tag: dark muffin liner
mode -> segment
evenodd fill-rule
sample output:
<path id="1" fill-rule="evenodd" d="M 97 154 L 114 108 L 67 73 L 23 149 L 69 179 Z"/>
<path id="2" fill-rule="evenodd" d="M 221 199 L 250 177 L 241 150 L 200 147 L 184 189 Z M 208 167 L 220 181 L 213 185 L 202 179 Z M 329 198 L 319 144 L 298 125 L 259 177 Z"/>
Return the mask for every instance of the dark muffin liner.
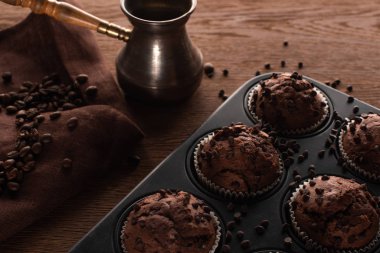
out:
<path id="1" fill-rule="evenodd" d="M 210 215 L 214 221 L 216 226 L 216 237 L 215 242 L 212 248 L 207 252 L 204 253 L 215 253 L 218 247 L 221 240 L 222 233 L 221 222 L 217 215 L 212 211 L 210 211 Z M 120 245 L 123 251 L 123 253 L 128 253 L 128 252 L 124 245 L 123 240 L 124 242 L 125 229 L 128 222 L 127 217 L 123 224 L 122 228 L 120 232 L 120 241 L 121 245 Z M 135 203 L 137 203 L 142 200 L 142 199 L 137 202 Z M 128 217 L 128 215 L 125 216 Z"/>
<path id="2" fill-rule="evenodd" d="M 311 133 L 318 129 L 328 118 L 330 110 L 328 100 L 321 90 L 315 87 L 312 89 L 314 90 L 321 96 L 322 100 L 326 105 L 323 109 L 323 115 L 321 119 L 319 121 L 307 128 L 303 128 L 288 130 L 279 130 L 272 126 L 275 130 L 282 134 L 290 136 L 297 136 Z M 257 85 L 249 91 L 248 96 L 248 110 L 253 118 L 258 121 L 262 121 L 265 123 L 260 117 L 256 115 L 255 111 L 255 107 L 253 106 L 252 105 L 254 101 L 254 95 L 255 89 L 256 91 L 258 87 Z"/>
<path id="3" fill-rule="evenodd" d="M 343 166 L 370 180 L 376 182 L 380 183 L 380 175 L 378 175 L 374 173 L 372 173 L 360 168 L 360 166 L 350 159 L 348 155 L 344 150 L 343 145 L 343 134 L 347 132 L 346 128 L 347 124 L 345 126 L 341 128 L 338 139 L 338 145 L 341 156 L 346 164 Z"/>
<path id="4" fill-rule="evenodd" d="M 212 139 L 215 133 L 211 133 L 201 140 L 197 145 L 194 152 L 193 160 L 195 172 L 196 177 L 201 184 L 209 190 L 227 199 L 238 200 L 243 200 L 252 199 L 268 192 L 277 186 L 281 180 L 284 170 L 283 162 L 281 158 L 279 158 L 280 164 L 278 171 L 279 174 L 277 179 L 270 185 L 266 187 L 255 192 L 243 192 L 230 190 L 220 186 L 216 184 L 210 180 L 204 175 L 200 169 L 198 164 L 197 155 L 200 149 L 200 146 L 205 144 Z"/>
<path id="5" fill-rule="evenodd" d="M 343 250 L 327 248 L 312 240 L 306 233 L 302 231 L 297 222 L 295 216 L 294 212 L 292 208 L 292 204 L 297 194 L 302 187 L 308 185 L 311 179 L 306 180 L 295 189 L 290 198 L 289 205 L 288 204 L 289 209 L 289 213 L 291 221 L 292 226 L 297 235 L 304 243 L 306 248 L 315 252 L 324 253 L 364 253 L 369 251 L 373 249 L 379 241 L 380 235 L 380 229 L 377 233 L 373 240 L 366 246 L 360 249 L 347 249 Z"/>

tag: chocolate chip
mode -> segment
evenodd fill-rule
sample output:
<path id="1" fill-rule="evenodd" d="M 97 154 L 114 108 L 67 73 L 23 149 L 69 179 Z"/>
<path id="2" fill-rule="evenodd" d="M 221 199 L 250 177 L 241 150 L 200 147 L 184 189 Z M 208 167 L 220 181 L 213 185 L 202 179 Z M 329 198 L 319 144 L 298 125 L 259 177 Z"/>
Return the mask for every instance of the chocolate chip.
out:
<path id="1" fill-rule="evenodd" d="M 310 196 L 305 194 L 302 196 L 303 203 L 304 202 L 308 202 L 310 198 Z"/>
<path id="2" fill-rule="evenodd" d="M 298 64 L 298 68 L 301 69 L 303 68 L 303 62 L 299 62 Z"/>
<path id="3" fill-rule="evenodd" d="M 264 68 L 268 70 L 271 68 L 271 64 L 270 63 L 266 63 L 265 65 L 264 63 Z"/>
<path id="4" fill-rule="evenodd" d="M 79 83 L 78 84 L 82 85 L 86 83 L 87 83 L 88 79 L 88 75 L 84 74 L 80 74 L 78 75 L 77 75 L 75 80 Z"/>
<path id="5" fill-rule="evenodd" d="M 297 161 L 299 162 L 297 163 L 302 163 L 305 159 L 306 158 L 302 155 L 299 155 Z"/>
<path id="6" fill-rule="evenodd" d="M 269 220 L 262 220 L 260 223 L 260 225 L 264 227 L 266 229 L 267 229 L 270 223 Z"/>
<path id="7" fill-rule="evenodd" d="M 228 96 L 227 95 L 223 95 L 222 97 L 222 101 L 223 99 L 224 101 L 228 99 Z"/>
<path id="8" fill-rule="evenodd" d="M 227 77 L 229 74 L 229 73 L 228 69 L 224 69 L 223 72 L 223 76 Z"/>
<path id="9" fill-rule="evenodd" d="M 63 159 L 62 164 L 62 168 L 64 169 L 68 169 L 72 168 L 72 160 L 68 158 L 64 158 L 66 159 Z"/>
<path id="10" fill-rule="evenodd" d="M 352 92 L 353 90 L 353 89 L 352 85 L 347 85 L 347 88 L 346 88 L 348 92 Z"/>
<path id="11" fill-rule="evenodd" d="M 317 184 L 316 183 L 314 180 L 310 180 L 309 183 L 310 186 L 313 187 Z"/>
<path id="12" fill-rule="evenodd" d="M 69 130 L 72 131 L 78 126 L 78 122 L 79 122 L 77 117 L 72 117 L 67 121 L 66 125 Z"/>
<path id="13" fill-rule="evenodd" d="M 247 250 L 245 249 L 249 249 L 251 245 L 250 242 L 250 240 L 243 240 L 240 244 L 241 248 Z"/>
<path id="14" fill-rule="evenodd" d="M 282 60 L 281 62 L 281 66 L 283 69 L 286 65 L 286 64 L 285 60 Z"/>
<path id="15" fill-rule="evenodd" d="M 225 92 L 222 88 L 220 91 L 219 89 L 218 97 L 222 98 L 225 94 Z"/>
<path id="16" fill-rule="evenodd" d="M 286 47 L 289 45 L 288 41 L 283 41 L 283 46 Z"/>
<path id="17" fill-rule="evenodd" d="M 354 106 L 352 111 L 354 112 L 352 113 L 358 113 L 359 111 L 359 107 L 358 106 Z"/>
<path id="18" fill-rule="evenodd" d="M 328 175 L 324 175 L 320 178 L 324 181 L 330 180 L 329 179 L 330 177 Z"/>
<path id="19" fill-rule="evenodd" d="M 260 71 L 256 71 L 255 74 L 255 76 L 258 76 L 262 73 Z"/>
<path id="20" fill-rule="evenodd" d="M 315 188 L 315 191 L 317 195 L 323 195 L 324 191 L 324 189 L 322 188 Z"/>

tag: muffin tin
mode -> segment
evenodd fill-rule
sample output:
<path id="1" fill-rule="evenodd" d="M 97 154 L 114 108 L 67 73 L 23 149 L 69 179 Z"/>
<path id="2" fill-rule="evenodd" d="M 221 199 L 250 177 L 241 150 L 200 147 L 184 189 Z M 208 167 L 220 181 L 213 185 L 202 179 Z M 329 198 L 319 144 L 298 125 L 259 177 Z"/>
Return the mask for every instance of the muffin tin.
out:
<path id="1" fill-rule="evenodd" d="M 305 79 L 311 82 L 325 94 L 328 99 L 330 114 L 324 125 L 311 134 L 299 136 L 279 136 L 280 139 L 289 140 L 295 140 L 300 146 L 300 152 L 294 155 L 295 161 L 289 168 L 285 169 L 281 180 L 276 187 L 269 192 L 251 200 L 243 202 L 233 202 L 226 200 L 204 188 L 196 179 L 193 169 L 193 153 L 198 141 L 214 130 L 235 122 L 241 122 L 248 125 L 252 125 L 257 123 L 248 111 L 247 104 L 249 91 L 261 80 L 270 78 L 272 72 L 256 77 L 248 81 L 243 85 L 227 100 L 180 146 L 162 162 L 132 191 L 73 247 L 69 252 L 111 252 L 118 253 L 122 252 L 120 244 L 120 233 L 123 220 L 132 204 L 147 195 L 161 189 L 176 189 L 186 191 L 205 201 L 215 212 L 222 222 L 222 238 L 220 246 L 216 252 L 222 252 L 222 247 L 227 229 L 228 222 L 234 219 L 238 221 L 232 231 L 232 240 L 229 244 L 233 253 L 247 252 L 251 253 L 290 252 L 305 253 L 309 252 L 291 229 L 283 229 L 285 223 L 290 223 L 287 211 L 287 202 L 292 191 L 288 184 L 294 181 L 293 173 L 296 169 L 304 179 L 308 179 L 308 168 L 312 164 L 316 167 L 316 175 L 322 174 L 335 175 L 348 178 L 353 178 L 360 183 L 366 183 L 370 192 L 376 196 L 380 195 L 380 185 L 370 182 L 338 165 L 339 152 L 330 155 L 325 146 L 325 142 L 334 126 L 333 111 L 337 112 L 340 117 L 344 118 L 354 116 L 353 107 L 358 106 L 360 111 L 356 114 L 371 112 L 380 113 L 379 109 L 355 99 L 353 103 L 347 103 L 348 95 L 312 79 L 304 76 Z M 244 232 L 244 240 L 249 240 L 251 246 L 247 249 L 243 249 L 236 235 L 239 230 Z M 264 220 L 269 220 L 269 225 L 263 235 L 258 235 L 254 228 Z M 304 150 L 308 150 L 308 158 L 299 163 L 297 158 Z M 290 248 L 283 240 L 289 236 L 292 240 Z M 376 245 L 374 249 L 368 252 L 380 252 L 380 246 Z M 239 212 L 243 213 L 241 219 L 233 216 Z M 326 150 L 322 158 L 320 152 L 321 150 Z"/>

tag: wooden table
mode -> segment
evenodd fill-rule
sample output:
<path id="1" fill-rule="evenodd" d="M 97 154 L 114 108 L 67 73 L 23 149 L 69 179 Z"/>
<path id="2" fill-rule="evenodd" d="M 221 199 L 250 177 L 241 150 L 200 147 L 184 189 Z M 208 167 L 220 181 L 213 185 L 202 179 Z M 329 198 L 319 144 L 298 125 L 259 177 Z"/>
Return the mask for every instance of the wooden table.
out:
<path id="1" fill-rule="evenodd" d="M 258 1 L 254 0 L 199 0 L 197 8 L 187 26 L 190 36 L 195 44 L 201 48 L 206 62 L 212 62 L 216 69 L 216 75 L 211 79 L 204 77 L 202 85 L 191 99 L 178 106 L 162 108 L 155 108 L 132 103 L 137 120 L 147 135 L 137 150 L 142 159 L 140 166 L 135 171 L 115 170 L 104 178 L 65 203 L 59 208 L 0 245 L 0 252 L 66 252 L 83 236 L 127 194 L 162 160 L 187 138 L 223 102 L 218 96 L 219 89 L 224 89 L 229 95 L 258 71 L 265 72 L 264 63 L 270 63 L 273 71 L 290 71 L 297 70 L 298 62 L 303 62 L 304 68 L 298 71 L 319 81 L 329 81 L 339 78 L 342 82 L 340 90 L 345 91 L 348 84 L 354 85 L 353 96 L 380 108 L 380 1 L 368 0 L 357 1 L 351 0 L 321 0 L 317 1 L 275 0 Z M 118 1 L 82 0 L 82 7 L 97 16 L 122 25 L 130 25 L 120 10 Z M 120 42 L 97 34 L 96 39 L 105 57 L 109 68 L 114 72 L 114 61 L 119 49 L 124 45 Z M 27 15 L 28 11 L 10 7 L 1 3 L 0 29 L 13 25 Z M 226 68 L 231 74 L 227 77 L 223 76 L 221 71 Z M 286 68 L 280 68 L 280 60 L 286 60 Z M 289 42 L 289 47 L 282 46 L 285 40 Z"/>

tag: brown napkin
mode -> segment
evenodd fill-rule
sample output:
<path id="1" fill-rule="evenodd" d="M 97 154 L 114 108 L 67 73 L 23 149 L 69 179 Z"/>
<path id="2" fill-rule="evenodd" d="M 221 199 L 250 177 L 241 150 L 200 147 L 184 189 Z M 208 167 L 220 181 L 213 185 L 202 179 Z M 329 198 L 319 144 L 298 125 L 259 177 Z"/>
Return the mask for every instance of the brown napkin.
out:
<path id="1" fill-rule="evenodd" d="M 37 127 L 40 140 L 44 134 L 51 134 L 53 142 L 44 144 L 40 155 L 35 155 L 35 167 L 32 171 L 23 173 L 23 178 L 20 182 L 20 189 L 16 194 L 12 194 L 6 190 L 0 195 L 0 241 L 2 241 L 52 210 L 65 200 L 79 191 L 84 185 L 112 168 L 119 167 L 124 163 L 123 159 L 129 155 L 133 147 L 142 136 L 141 131 L 128 117 L 126 104 L 111 74 L 106 68 L 92 33 L 81 28 L 59 23 L 45 16 L 31 14 L 21 23 L 9 29 L 0 32 L 0 72 L 9 71 L 13 74 L 12 83 L 4 83 L 0 78 L 0 93 L 7 93 L 11 91 L 19 91 L 21 83 L 26 80 L 39 83 L 43 77 L 53 72 L 58 73 L 61 79 L 60 83 L 72 84 L 74 77 L 81 73 L 86 73 L 90 80 L 77 88 L 82 91 L 85 106 L 63 111 L 58 119 L 50 120 L 51 112 L 42 112 L 46 119 Z M 20 132 L 15 126 L 16 115 L 9 115 L 4 107 L 0 113 L 0 161 L 5 161 L 9 152 L 15 150 L 16 139 Z M 28 163 L 27 154 L 34 154 L 26 148 L 22 159 L 20 151 L 15 161 L 22 161 L 25 165 L 15 164 L 6 169 L 4 163 L 0 163 L 0 180 L 6 176 L 1 175 L 1 171 L 11 173 L 11 168 L 19 166 L 19 170 Z M 90 86 L 96 86 L 98 90 L 97 96 L 91 99 L 85 95 L 85 90 Z M 76 118 L 77 127 L 71 129 L 66 125 L 71 118 Z M 5 183 L 11 181 L 6 178 Z"/>

